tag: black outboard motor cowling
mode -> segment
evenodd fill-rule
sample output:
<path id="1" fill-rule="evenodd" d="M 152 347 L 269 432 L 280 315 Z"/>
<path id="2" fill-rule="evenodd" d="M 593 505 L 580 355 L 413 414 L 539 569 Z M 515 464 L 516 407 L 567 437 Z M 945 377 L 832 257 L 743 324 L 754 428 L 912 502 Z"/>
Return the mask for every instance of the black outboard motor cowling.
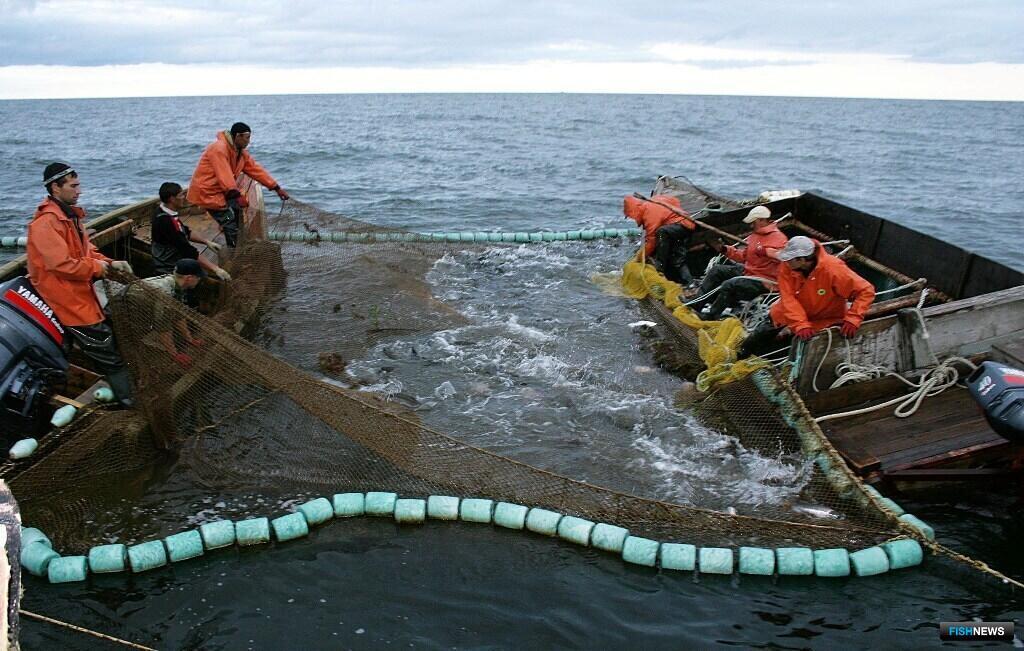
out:
<path id="1" fill-rule="evenodd" d="M 0 285 L 0 432 L 8 435 L 8 444 L 24 435 L 35 434 L 28 431 L 44 417 L 47 393 L 51 383 L 64 378 L 69 365 L 65 352 L 65 330 L 48 305 L 37 293 L 26 278 L 19 277 Z"/>
<path id="2" fill-rule="evenodd" d="M 985 361 L 967 378 L 967 386 L 972 396 L 982 408 L 989 424 L 997 433 L 1015 442 L 1024 442 L 1024 371 L 997 362 Z"/>

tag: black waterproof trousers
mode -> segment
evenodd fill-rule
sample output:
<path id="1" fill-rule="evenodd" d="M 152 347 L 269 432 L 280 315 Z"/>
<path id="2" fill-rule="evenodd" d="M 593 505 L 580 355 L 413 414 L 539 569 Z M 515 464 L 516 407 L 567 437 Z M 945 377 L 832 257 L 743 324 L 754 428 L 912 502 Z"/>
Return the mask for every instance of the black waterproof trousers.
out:
<path id="1" fill-rule="evenodd" d="M 669 280 L 685 285 L 692 281 L 692 276 L 686 263 L 689 242 L 692 234 L 691 230 L 679 224 L 669 224 L 657 229 L 655 236 L 655 243 L 654 260 L 656 268 Z"/>
<path id="2" fill-rule="evenodd" d="M 112 329 L 106 320 L 96 324 L 81 326 L 66 326 L 66 329 L 88 359 L 93 362 L 98 372 L 104 375 L 117 399 L 125 406 L 131 406 L 133 402 L 133 389 L 131 379 L 118 350 Z"/>

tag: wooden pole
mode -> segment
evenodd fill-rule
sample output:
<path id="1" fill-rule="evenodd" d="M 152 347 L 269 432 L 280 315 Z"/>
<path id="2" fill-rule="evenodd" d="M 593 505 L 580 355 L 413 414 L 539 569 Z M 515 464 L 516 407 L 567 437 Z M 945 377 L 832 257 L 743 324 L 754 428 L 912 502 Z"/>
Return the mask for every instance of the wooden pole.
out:
<path id="1" fill-rule="evenodd" d="M 734 242 L 739 243 L 745 243 L 744 239 L 720 229 L 711 225 L 695 219 L 690 215 L 670 205 L 646 197 L 639 193 L 634 193 L 633 196 L 638 199 L 663 207 L 678 215 L 689 218 L 699 227 L 708 230 Z"/>

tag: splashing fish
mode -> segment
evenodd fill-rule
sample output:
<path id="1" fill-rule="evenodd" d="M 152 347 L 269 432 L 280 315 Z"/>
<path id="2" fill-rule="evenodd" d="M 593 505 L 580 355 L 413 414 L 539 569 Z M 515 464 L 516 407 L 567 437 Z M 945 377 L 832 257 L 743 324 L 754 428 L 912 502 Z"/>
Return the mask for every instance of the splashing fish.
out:
<path id="1" fill-rule="evenodd" d="M 791 510 L 797 513 L 808 516 L 821 519 L 842 519 L 842 515 L 831 509 L 823 506 L 797 502 L 790 506 Z"/>

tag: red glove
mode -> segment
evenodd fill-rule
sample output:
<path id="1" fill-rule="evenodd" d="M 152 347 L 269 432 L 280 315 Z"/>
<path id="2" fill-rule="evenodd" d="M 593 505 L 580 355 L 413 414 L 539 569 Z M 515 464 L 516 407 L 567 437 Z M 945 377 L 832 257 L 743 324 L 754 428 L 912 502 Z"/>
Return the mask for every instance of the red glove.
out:
<path id="1" fill-rule="evenodd" d="M 840 331 L 843 337 L 848 338 L 853 338 L 856 334 L 860 327 L 848 321 L 844 321 L 841 326 Z"/>
<path id="2" fill-rule="evenodd" d="M 278 195 L 280 199 L 285 200 L 290 199 L 290 195 L 279 185 L 276 185 L 272 190 Z"/>
<path id="3" fill-rule="evenodd" d="M 178 352 L 173 354 L 172 357 L 176 363 L 184 369 L 190 368 L 193 362 L 192 357 L 185 353 Z"/>
<path id="4" fill-rule="evenodd" d="M 814 331 L 809 327 L 805 327 L 796 330 L 794 334 L 798 338 L 804 341 L 810 340 L 814 336 Z"/>

